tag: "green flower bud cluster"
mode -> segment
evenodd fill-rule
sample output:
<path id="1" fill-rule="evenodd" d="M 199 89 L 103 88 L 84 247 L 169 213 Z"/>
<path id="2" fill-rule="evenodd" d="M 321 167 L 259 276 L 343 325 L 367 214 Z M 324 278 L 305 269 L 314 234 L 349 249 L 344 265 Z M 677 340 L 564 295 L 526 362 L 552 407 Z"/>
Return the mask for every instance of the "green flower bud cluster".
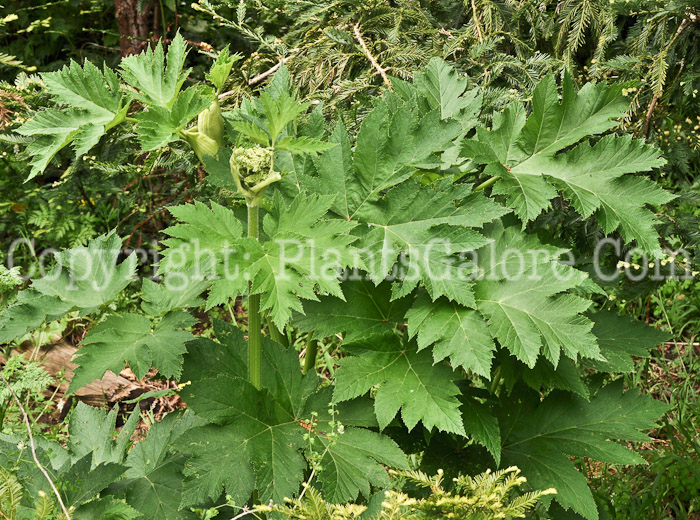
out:
<path id="1" fill-rule="evenodd" d="M 218 99 L 215 99 L 210 106 L 199 114 L 198 119 L 197 127 L 183 131 L 184 136 L 187 141 L 194 150 L 200 160 L 205 156 L 214 156 L 218 151 L 219 147 L 223 145 L 224 123 Z"/>
<path id="2" fill-rule="evenodd" d="M 230 169 L 238 190 L 246 199 L 249 205 L 256 205 L 269 185 L 281 179 L 280 173 L 274 171 L 273 164 L 273 157 L 274 151 L 270 148 L 257 146 L 249 148 L 234 148 L 230 161 Z"/>

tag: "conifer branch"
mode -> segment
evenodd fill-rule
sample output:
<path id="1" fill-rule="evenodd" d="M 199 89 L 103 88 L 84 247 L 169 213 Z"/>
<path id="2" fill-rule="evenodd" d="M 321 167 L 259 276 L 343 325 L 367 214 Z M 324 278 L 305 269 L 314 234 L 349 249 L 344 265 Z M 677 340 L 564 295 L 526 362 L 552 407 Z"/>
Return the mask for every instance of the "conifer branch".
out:
<path id="1" fill-rule="evenodd" d="M 386 73 L 386 69 L 381 66 L 376 59 L 371 53 L 362 35 L 358 24 L 354 24 L 353 29 L 355 37 L 363 51 L 366 56 L 377 72 L 381 77 L 386 86 L 391 90 L 393 90 L 393 87 Z"/>

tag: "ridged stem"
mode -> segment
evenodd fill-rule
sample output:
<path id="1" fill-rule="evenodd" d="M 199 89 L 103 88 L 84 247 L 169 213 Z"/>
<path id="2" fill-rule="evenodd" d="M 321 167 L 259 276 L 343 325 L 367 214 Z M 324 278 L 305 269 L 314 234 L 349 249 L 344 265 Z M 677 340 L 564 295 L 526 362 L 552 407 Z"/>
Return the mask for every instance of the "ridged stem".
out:
<path id="1" fill-rule="evenodd" d="M 262 331 L 261 326 L 260 303 L 260 294 L 256 295 L 250 294 L 251 289 L 249 285 L 248 306 L 248 373 L 249 381 L 255 388 L 260 389 L 262 377 L 261 346 Z M 259 208 L 256 204 L 247 206 L 248 212 L 248 237 L 258 239 L 259 217 Z"/>
<path id="2" fill-rule="evenodd" d="M 303 373 L 305 374 L 311 371 L 315 370 L 316 365 L 316 361 L 318 350 L 318 341 L 315 339 L 313 339 L 313 333 L 310 333 L 308 338 L 304 362 L 304 366 Z"/>

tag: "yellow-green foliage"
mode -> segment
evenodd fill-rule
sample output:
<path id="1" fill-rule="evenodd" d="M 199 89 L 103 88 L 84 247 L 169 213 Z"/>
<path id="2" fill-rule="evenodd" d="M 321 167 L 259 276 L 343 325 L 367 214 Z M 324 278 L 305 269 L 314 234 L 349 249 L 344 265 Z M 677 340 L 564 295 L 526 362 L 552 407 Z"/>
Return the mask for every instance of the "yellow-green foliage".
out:
<path id="1" fill-rule="evenodd" d="M 30 511 L 25 510 L 25 514 L 20 517 L 20 504 L 23 494 L 23 490 L 19 481 L 10 473 L 0 469 L 0 519 L 5 520 L 19 520 L 19 518 L 30 518 L 33 520 L 47 520 L 52 517 L 54 510 L 53 505 L 45 493 L 40 491 L 35 508 Z"/>
<path id="2" fill-rule="evenodd" d="M 273 511 L 281 513 L 287 518 L 299 520 L 349 520 L 357 518 L 366 510 L 365 506 L 349 504 L 336 505 L 326 502 L 318 491 L 309 487 L 303 498 L 299 499 L 289 500 L 289 504 L 282 506 L 263 506 L 258 509 L 265 511 Z"/>
<path id="3" fill-rule="evenodd" d="M 373 520 L 431 520 L 446 519 L 479 520 L 511 519 L 524 517 L 526 512 L 533 508 L 542 496 L 557 493 L 554 489 L 530 492 L 518 495 L 516 491 L 526 480 L 515 466 L 494 473 L 489 471 L 475 477 L 464 476 L 455 479 L 454 491 L 446 491 L 443 486 L 443 473 L 440 469 L 436 476 L 430 477 L 421 471 L 391 472 L 421 487 L 428 488 L 431 492 L 428 498 L 414 498 L 405 493 L 392 490 L 386 492 L 386 498 L 382 505 L 382 510 Z M 348 520 L 358 518 L 366 510 L 365 506 L 355 505 L 334 505 L 324 501 L 319 492 L 310 487 L 302 499 L 290 500 L 286 506 L 266 506 L 263 510 L 281 513 L 287 518 L 299 520 Z"/>

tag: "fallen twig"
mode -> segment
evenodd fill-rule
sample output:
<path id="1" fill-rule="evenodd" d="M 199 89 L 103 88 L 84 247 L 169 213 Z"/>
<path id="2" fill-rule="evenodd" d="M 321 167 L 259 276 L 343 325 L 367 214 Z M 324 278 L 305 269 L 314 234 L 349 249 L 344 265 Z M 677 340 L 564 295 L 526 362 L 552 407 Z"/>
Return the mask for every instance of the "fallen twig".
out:
<path id="1" fill-rule="evenodd" d="M 48 481 L 52 489 L 67 520 L 71 520 L 69 513 L 55 485 L 50 476 L 38 459 L 36 452 L 32 431 L 28 416 L 19 398 L 10 384 L 4 376 L 0 372 L 0 378 L 9 390 L 23 417 L 29 438 L 30 447 L 33 459 L 36 465 Z"/>

